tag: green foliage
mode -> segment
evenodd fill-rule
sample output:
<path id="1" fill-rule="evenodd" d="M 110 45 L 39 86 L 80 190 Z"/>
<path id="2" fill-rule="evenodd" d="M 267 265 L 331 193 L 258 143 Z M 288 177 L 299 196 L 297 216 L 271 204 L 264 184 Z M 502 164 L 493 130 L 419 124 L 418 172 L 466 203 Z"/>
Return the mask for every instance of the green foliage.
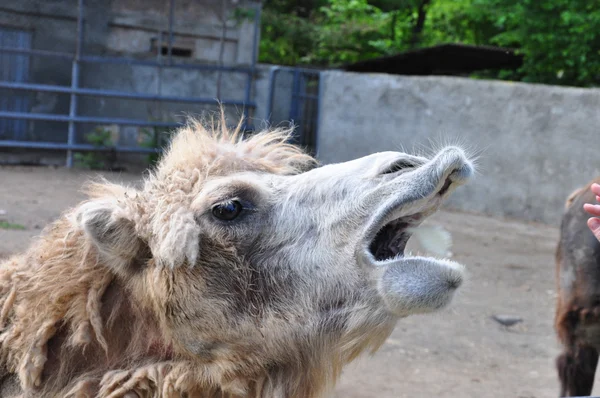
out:
<path id="1" fill-rule="evenodd" d="M 74 156 L 77 166 L 88 169 L 95 170 L 104 170 L 112 163 L 109 159 L 109 155 L 98 152 L 87 152 L 85 153 L 75 153 Z M 89 144 L 100 147 L 109 147 L 113 146 L 111 135 L 111 131 L 102 127 L 96 127 L 94 130 L 86 135 L 86 140 Z"/>
<path id="2" fill-rule="evenodd" d="M 363 0 L 328 0 L 312 10 L 303 9 L 301 14 L 297 9 L 292 8 L 289 13 L 282 13 L 283 6 L 274 9 L 265 4 L 262 16 L 262 37 L 260 45 L 260 62 L 288 65 L 306 64 L 317 65 L 334 65 L 357 61 L 387 54 L 399 49 L 395 44 L 403 42 L 397 38 L 402 34 L 403 30 L 395 11 L 385 12 Z"/>
<path id="3" fill-rule="evenodd" d="M 414 48 L 450 43 L 503 46 L 516 49 L 524 55 L 524 66 L 518 71 L 482 72 L 478 76 L 521 80 L 531 82 L 585 86 L 596 86 L 600 79 L 600 0 L 335 0 L 266 0 L 263 7 L 260 62 L 290 65 L 306 64 L 333 66 L 399 52 Z"/>
<path id="4" fill-rule="evenodd" d="M 166 143 L 166 141 L 170 134 L 171 129 L 167 127 L 153 126 L 149 128 L 144 128 L 140 129 L 139 146 L 147 148 L 159 148 L 163 147 Z M 160 158 L 160 153 L 152 153 L 148 155 L 148 161 L 150 166 L 152 167 L 156 165 Z"/>
<path id="5" fill-rule="evenodd" d="M 238 25 L 247 20 L 252 20 L 255 16 L 255 11 L 254 9 L 239 7 L 241 8 L 237 8 L 233 11 L 233 15 L 231 17 Z"/>
<path id="6" fill-rule="evenodd" d="M 300 63 L 304 55 L 311 52 L 315 42 L 318 29 L 309 19 L 303 18 L 293 14 L 281 14 L 273 10 L 265 9 L 262 14 L 262 39 L 259 46 L 260 61 L 267 63 L 274 63 L 286 65 L 294 65 Z"/>
<path id="7" fill-rule="evenodd" d="M 598 85 L 600 78 L 600 0 L 529 0 L 520 2 L 513 0 L 477 0 L 481 3 L 492 3 L 491 12 L 496 25 L 502 28 L 502 32 L 494 37 L 492 41 L 501 45 L 517 47 L 524 55 L 524 64 L 521 71 L 524 81 L 552 84 L 560 84 L 582 86 Z"/>
<path id="8" fill-rule="evenodd" d="M 23 230 L 27 229 L 23 225 L 15 223 L 11 223 L 7 221 L 0 221 L 0 229 L 19 230 Z"/>
<path id="9" fill-rule="evenodd" d="M 368 4 L 366 0 L 330 0 L 329 6 L 320 8 L 320 14 L 316 21 L 321 27 L 316 34 L 316 45 L 312 52 L 302 59 L 305 63 L 320 64 L 341 64 L 378 56 L 387 53 L 395 42 L 390 32 L 386 38 L 385 30 L 390 30 L 391 14 L 383 12 L 378 8 Z"/>
<path id="10" fill-rule="evenodd" d="M 478 45 L 489 44 L 490 38 L 499 33 L 499 31 L 490 20 L 489 13 L 487 7 L 478 4 L 476 0 L 455 0 L 453 1 L 434 1 L 427 10 L 423 46 L 428 46 L 443 43 L 457 43 Z"/>
<path id="11" fill-rule="evenodd" d="M 262 20 L 262 33 L 260 47 L 260 62 L 290 65 L 304 64 L 333 66 L 409 50 L 417 44 L 422 46 L 447 42 L 477 43 L 490 36 L 490 23 L 481 13 L 475 12 L 469 7 L 474 0 L 443 1 L 417 0 L 329 0 L 300 16 L 293 8 L 287 9 L 281 5 L 284 1 L 280 0 L 276 7 L 271 7 L 269 2 L 265 3 Z M 424 14 L 425 22 L 422 27 L 418 26 L 419 10 Z"/>

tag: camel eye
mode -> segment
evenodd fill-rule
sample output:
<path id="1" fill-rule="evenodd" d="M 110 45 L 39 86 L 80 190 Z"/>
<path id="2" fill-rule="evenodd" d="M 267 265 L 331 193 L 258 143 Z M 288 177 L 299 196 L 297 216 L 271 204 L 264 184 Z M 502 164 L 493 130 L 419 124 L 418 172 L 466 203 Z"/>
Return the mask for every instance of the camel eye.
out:
<path id="1" fill-rule="evenodd" d="M 217 204 L 212 207 L 212 212 L 213 216 L 221 220 L 228 221 L 232 220 L 239 216 L 243 209 L 242 204 L 238 201 L 233 200 L 226 202 Z"/>

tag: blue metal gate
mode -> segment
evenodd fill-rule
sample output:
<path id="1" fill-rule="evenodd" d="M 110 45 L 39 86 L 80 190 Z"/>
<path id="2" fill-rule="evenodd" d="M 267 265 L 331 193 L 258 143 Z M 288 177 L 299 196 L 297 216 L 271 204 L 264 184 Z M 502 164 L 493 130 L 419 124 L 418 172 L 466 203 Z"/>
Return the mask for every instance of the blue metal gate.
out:
<path id="1" fill-rule="evenodd" d="M 174 0 L 169 0 L 168 53 L 166 57 L 157 61 L 141 60 L 131 58 L 98 56 L 85 54 L 83 46 L 84 28 L 84 0 L 77 0 L 77 27 L 75 52 L 71 53 L 36 49 L 31 49 L 31 35 L 26 32 L 2 31 L 0 43 L 0 90 L 7 90 L 11 95 L 0 95 L 0 147 L 67 150 L 67 167 L 73 167 L 74 151 L 97 151 L 147 153 L 161 152 L 161 147 L 121 146 L 117 145 L 110 147 L 77 143 L 75 133 L 77 124 L 115 124 L 119 126 L 176 127 L 181 125 L 173 122 L 94 116 L 83 116 L 78 106 L 78 99 L 84 96 L 99 98 L 117 98 L 125 100 L 155 101 L 230 106 L 243 108 L 246 123 L 249 119 L 249 110 L 257 108 L 251 97 L 251 90 L 256 67 L 261 9 L 259 2 L 253 10 L 254 25 L 252 57 L 250 66 L 233 66 L 190 63 L 175 63 L 172 58 L 174 13 Z M 227 73 L 241 73 L 246 75 L 245 93 L 243 98 L 230 100 L 222 98 L 156 95 L 128 92 L 121 90 L 111 90 L 81 87 L 80 76 L 81 68 L 86 64 L 137 65 L 168 69 L 200 70 Z M 71 85 L 33 84 L 28 82 L 29 61 L 31 56 L 72 61 Z M 39 113 L 32 112 L 25 95 L 16 95 L 17 91 L 21 93 L 36 92 L 70 94 L 69 114 Z M 68 122 L 68 142 L 46 142 L 24 139 L 28 121 Z M 252 130 L 252 126 L 244 125 L 245 130 Z"/>
<path id="2" fill-rule="evenodd" d="M 29 57 L 25 55 L 13 55 L 0 52 L 0 80 L 15 83 L 26 83 L 29 79 Z M 9 47 L 24 50 L 31 50 L 31 32 L 0 27 L 0 47 Z M 0 92 L 0 111 L 17 112 L 29 112 L 29 98 L 24 92 L 8 92 L 7 89 L 5 93 Z M 27 120 L 14 120 L 0 119 L 0 139 L 25 140 L 27 129 Z"/>
<path id="3" fill-rule="evenodd" d="M 295 134 L 293 138 L 294 143 L 302 146 L 314 155 L 318 151 L 317 143 L 320 109 L 320 95 L 321 85 L 320 78 L 321 74 L 319 70 L 294 67 L 273 67 L 270 72 L 269 81 L 269 96 L 267 106 L 267 113 L 265 119 L 271 124 L 283 121 L 291 121 L 295 126 Z"/>

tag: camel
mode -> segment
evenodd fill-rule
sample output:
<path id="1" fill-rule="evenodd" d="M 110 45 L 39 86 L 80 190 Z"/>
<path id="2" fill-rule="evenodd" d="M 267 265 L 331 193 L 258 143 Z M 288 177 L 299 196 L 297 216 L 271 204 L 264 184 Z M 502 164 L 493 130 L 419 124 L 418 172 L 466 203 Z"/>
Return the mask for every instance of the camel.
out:
<path id="1" fill-rule="evenodd" d="M 48 225 L 25 253 L 13 256 L 0 265 L 0 396 L 5 397 L 290 397 L 305 398 L 320 397 L 332 389 L 343 367 L 364 352 L 374 352 L 384 343 L 401 317 L 440 310 L 449 304 L 464 278 L 464 266 L 449 260 L 405 255 L 404 250 L 412 229 L 438 210 L 448 195 L 471 178 L 475 168 L 461 147 L 446 147 L 430 158 L 395 152 L 378 153 L 344 163 L 323 165 L 289 142 L 292 131 L 270 128 L 243 138 L 239 127 L 228 129 L 223 119 L 209 124 L 191 120 L 176 132 L 156 168 L 145 176 L 138 188 L 98 180 L 87 187 L 88 198 Z"/>
<path id="2" fill-rule="evenodd" d="M 555 317 L 555 328 L 563 349 L 562 353 L 557 357 L 556 364 L 561 387 L 560 396 L 589 396 L 592 391 L 600 347 L 600 244 L 588 227 L 586 222 L 590 216 L 583 210 L 583 203 L 595 203 L 595 195 L 589 190 L 593 182 L 600 183 L 600 176 L 585 186 L 568 195 L 561 223 L 559 240 L 556 251 L 556 279 L 558 295 Z"/>

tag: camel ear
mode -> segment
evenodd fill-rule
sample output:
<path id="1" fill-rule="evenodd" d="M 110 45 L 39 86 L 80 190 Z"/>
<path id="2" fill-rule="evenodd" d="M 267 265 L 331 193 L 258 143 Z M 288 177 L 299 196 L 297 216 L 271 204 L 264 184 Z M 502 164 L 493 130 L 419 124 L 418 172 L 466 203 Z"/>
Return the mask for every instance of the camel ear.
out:
<path id="1" fill-rule="evenodd" d="M 194 217 L 194 213 L 186 209 L 182 208 L 175 211 L 170 211 L 162 206 L 158 206 L 155 210 L 160 216 L 155 217 L 152 226 L 153 234 L 149 241 L 149 246 L 156 262 L 161 265 L 173 268 L 186 264 L 191 266 L 195 265 L 200 251 L 199 246 L 200 228 Z"/>
<path id="2" fill-rule="evenodd" d="M 143 256 L 145 252 L 144 248 L 147 247 L 137 233 L 135 223 L 135 215 L 130 213 L 133 206 L 127 206 L 128 196 L 122 197 L 107 197 L 92 199 L 81 206 L 76 213 L 76 220 L 89 240 L 96 248 L 106 264 L 118 272 L 127 271 L 138 257 Z"/>

